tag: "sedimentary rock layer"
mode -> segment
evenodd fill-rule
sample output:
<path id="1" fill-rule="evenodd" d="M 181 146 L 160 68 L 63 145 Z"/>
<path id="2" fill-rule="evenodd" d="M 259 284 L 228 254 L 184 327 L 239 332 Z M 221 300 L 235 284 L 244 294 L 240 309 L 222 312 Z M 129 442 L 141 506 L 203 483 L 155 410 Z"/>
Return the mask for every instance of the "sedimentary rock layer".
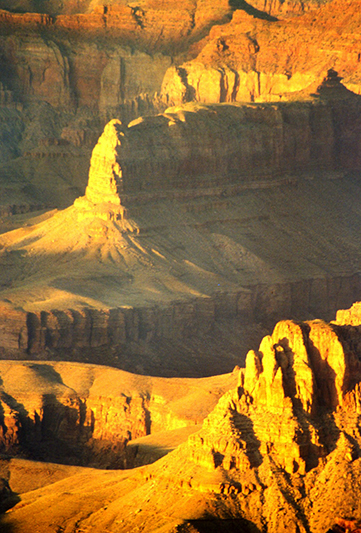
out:
<path id="1" fill-rule="evenodd" d="M 192 105 L 168 110 L 165 114 L 155 117 L 143 118 L 131 123 L 125 132 L 119 148 L 119 162 L 122 170 L 124 204 L 127 195 L 145 192 L 153 193 L 170 189 L 200 189 L 208 187 L 226 187 L 230 185 L 240 185 L 244 182 L 266 179 L 303 172 L 359 168 L 361 164 L 359 147 L 360 125 L 360 103 L 358 97 L 349 97 L 327 101 L 317 98 L 311 103 L 294 103 L 274 105 L 248 105 L 200 106 Z"/>
<path id="2" fill-rule="evenodd" d="M 77 9 L 58 6 L 56 12 L 43 7 L 42 12 L 48 11 L 52 15 L 35 13 L 12 13 L 0 8 L 0 25 L 15 28 L 25 29 L 29 28 L 56 31 L 66 31 L 76 35 L 104 36 L 117 38 L 121 43 L 148 49 L 153 52 L 157 50 L 178 51 L 187 49 L 190 43 L 206 34 L 210 27 L 214 24 L 228 22 L 231 18 L 234 8 L 225 0 L 218 2 L 216 6 L 209 0 L 204 0 L 196 2 L 189 0 L 175 7 L 174 2 L 170 0 L 160 2 L 152 0 L 137 6 L 123 2 L 99 3 L 92 2 L 88 9 L 84 10 L 80 5 Z M 6 7 L 3 2 L 0 6 Z"/>
<path id="3" fill-rule="evenodd" d="M 126 127 L 117 119 L 111 120 L 93 151 L 86 194 L 66 210 L 45 216 L 0 237 L 2 300 L 4 304 L 2 357 L 75 357 L 83 361 L 100 361 L 147 373 L 209 375 L 209 360 L 214 361 L 218 372 L 231 370 L 235 363 L 231 350 L 217 341 L 220 324 L 226 318 L 247 325 L 264 324 L 289 316 L 305 318 L 321 315 L 330 320 L 338 307 L 348 307 L 360 295 L 358 242 L 361 225 L 357 205 L 359 183 L 353 172 L 360 167 L 359 96 L 350 96 L 333 70 L 309 103 L 195 106 L 171 109 L 162 115 L 139 119 Z M 184 348 L 198 336 L 209 348 L 196 350 Z M 177 363 L 168 344 L 190 354 Z M 223 349 L 228 356 L 217 357 Z M 237 343 L 242 335 L 237 327 Z"/>
<path id="4" fill-rule="evenodd" d="M 29 312 L 4 304 L 0 307 L 0 325 L 1 339 L 0 354 L 2 359 L 57 359 L 108 364 L 131 371 L 161 376 L 184 375 L 200 376 L 230 370 L 237 364 L 244 363 L 247 348 L 261 336 L 264 330 L 259 324 L 271 324 L 280 317 L 320 315 L 333 317 L 338 307 L 350 303 L 361 292 L 360 279 L 355 276 L 347 278 L 304 280 L 286 284 L 276 284 L 251 286 L 234 293 L 215 293 L 213 297 L 194 299 L 176 303 L 143 307 L 100 309 L 83 308 L 77 309 L 58 309 Z"/>
<path id="5" fill-rule="evenodd" d="M 35 459 L 56 461 L 64 463 L 91 465 L 105 468 L 114 467 L 118 468 L 131 467 L 137 453 L 136 447 L 129 451 L 125 448 L 129 442 L 140 437 L 160 432 L 195 426 L 201 423 L 203 419 L 214 406 L 221 394 L 236 382 L 237 375 L 226 375 L 197 381 L 184 379 L 166 379 L 142 377 L 105 367 L 62 363 L 0 362 L 1 381 L 0 400 L 0 453 L 25 456 Z M 190 402 L 197 402 L 197 407 L 193 404 L 190 409 Z"/>
<path id="6" fill-rule="evenodd" d="M 52 484 L 38 465 L 40 489 L 34 491 L 34 482 L 23 481 L 29 492 L 21 495 L 21 502 L 5 515 L 3 523 L 17 531 L 30 525 L 45 528 L 54 523 L 70 528 L 76 525 L 90 531 L 127 532 L 137 530 L 195 533 L 206 530 L 252 532 L 267 529 L 270 533 L 295 532 L 326 533 L 336 523 L 345 530 L 347 524 L 355 529 L 361 516 L 359 497 L 361 484 L 360 473 L 360 402 L 361 358 L 359 328 L 326 323 L 320 320 L 300 322 L 286 320 L 277 324 L 272 334 L 263 339 L 258 350 L 248 352 L 245 369 L 239 369 L 237 386 L 227 391 L 204 421 L 202 428 L 174 451 L 153 464 L 133 472 L 74 471 L 53 473 L 54 477 L 62 480 Z M 2 465 L 11 487 L 12 472 L 14 476 L 14 488 L 23 493 L 19 484 L 21 464 Z M 20 368 L 39 374 L 43 366 L 64 376 L 64 367 L 37 364 L 30 366 L 22 364 Z M 57 499 L 59 494 L 68 494 L 66 503 L 48 511 L 49 498 Z M 11 367 L 16 372 L 17 363 L 7 364 L 4 381 L 9 379 Z M 98 390 L 94 381 L 93 390 Z"/>
<path id="7" fill-rule="evenodd" d="M 4 1 L 1 6 L 12 11 L 0 11 L 0 98 L 1 112 L 7 111 L 5 137 L 1 136 L 1 200 L 4 212 L 14 206 L 31 206 L 40 204 L 48 207 L 70 205 L 77 195 L 83 193 L 86 183 L 86 160 L 106 121 L 115 116 L 119 117 L 126 123 L 141 115 L 163 111 L 167 106 L 195 100 L 199 102 L 266 101 L 289 99 L 286 93 L 296 92 L 318 82 L 330 67 L 336 66 L 350 88 L 357 92 L 359 83 L 357 3 L 328 2 L 319 7 L 313 2 L 267 2 L 263 5 L 234 2 L 217 4 L 205 0 L 201 2 L 186 2 L 175 10 L 172 2 L 142 2 L 141 6 L 127 5 L 123 2 L 75 2 L 23 2 L 14 4 Z M 313 13 L 289 18 L 290 14 L 311 8 Z M 334 12 L 338 13 L 337 27 L 343 34 L 326 29 L 335 25 Z M 11 151 L 5 139 L 14 139 Z M 54 159 L 62 162 L 54 171 Z M 205 41 L 198 40 L 208 34 L 211 27 L 212 31 Z M 279 16 L 283 21 L 277 21 L 268 14 Z M 322 127 L 315 135 L 325 135 Z M 14 121 L 21 124 L 21 128 L 13 127 Z M 181 57 L 176 55 L 181 48 L 184 52 Z M 197 55 L 196 60 L 183 62 Z M 15 13 L 29 9 L 30 13 Z M 17 117 L 9 117 L 9 110 Z"/>
<path id="8" fill-rule="evenodd" d="M 348 87 L 360 94 L 360 58 L 357 52 L 360 40 L 359 25 L 359 2 L 344 2 L 336 0 L 300 17 L 281 20 L 267 20 L 263 17 L 240 9 L 235 12 L 229 24 L 214 27 L 206 40 L 198 45 L 199 55 L 191 61 L 172 67 L 165 76 L 162 92 L 169 102 L 175 104 L 193 100 L 202 102 L 253 101 L 281 101 L 290 98 L 314 83 L 332 66 L 343 76 Z"/>

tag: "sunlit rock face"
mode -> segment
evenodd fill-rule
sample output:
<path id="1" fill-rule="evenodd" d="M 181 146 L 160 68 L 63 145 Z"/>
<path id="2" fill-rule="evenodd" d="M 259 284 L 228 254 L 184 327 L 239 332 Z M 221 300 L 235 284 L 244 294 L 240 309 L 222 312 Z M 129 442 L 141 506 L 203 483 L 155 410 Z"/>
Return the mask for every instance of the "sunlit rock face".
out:
<path id="1" fill-rule="evenodd" d="M 159 378 L 141 377 L 107 367 L 66 363 L 25 363 L 2 361 L 0 365 L 1 384 L 0 389 L 0 451 L 15 456 L 20 455 L 34 459 L 95 466 L 105 468 L 113 467 L 118 468 L 131 467 L 132 455 L 128 453 L 127 444 L 133 440 L 154 433 L 199 425 L 225 390 L 237 382 L 237 374 L 221 376 L 196 383 L 186 379 L 176 382 Z M 187 396 L 190 391 L 198 397 L 197 409 L 187 409 Z"/>
<path id="2" fill-rule="evenodd" d="M 88 184 L 85 195 L 87 199 L 95 204 L 105 202 L 109 202 L 116 205 L 120 203 L 120 195 L 122 191 L 122 171 L 117 159 L 118 155 L 118 150 L 121 144 L 121 138 L 124 134 L 122 132 L 122 126 L 120 120 L 113 120 L 107 124 L 92 153 L 90 165 Z"/>
<path id="3" fill-rule="evenodd" d="M 42 27 L 79 34 L 87 34 L 93 36 L 109 34 L 116 37 L 121 43 L 143 48 L 148 47 L 150 52 L 159 51 L 175 51 L 186 50 L 190 43 L 204 36 L 212 25 L 227 22 L 231 19 L 234 8 L 227 0 L 222 0 L 215 5 L 209 0 L 198 2 L 188 0 L 176 6 L 173 0 L 145 0 L 138 6 L 118 0 L 112 1 L 92 1 L 42 2 L 42 6 L 35 2 L 13 3 L 3 0 L 0 4 L 0 24 L 5 23 L 19 27 Z M 7 9 L 16 13 L 8 13 Z"/>
<path id="4" fill-rule="evenodd" d="M 251 351 L 247 354 L 245 371 L 241 371 L 239 388 L 237 392 L 224 397 L 218 406 L 205 423 L 206 444 L 196 447 L 202 440 L 201 436 L 192 437 L 193 457 L 205 464 L 207 454 L 211 465 L 219 463 L 227 470 L 234 468 L 244 469 L 244 463 L 252 467 L 261 465 L 262 458 L 270 454 L 279 465 L 290 473 L 300 472 L 303 476 L 311 469 L 322 463 L 336 444 L 335 437 L 344 423 L 344 417 L 348 417 L 350 426 L 344 430 L 351 433 L 358 428 L 358 416 L 361 411 L 360 383 L 361 379 L 361 352 L 355 345 L 347 327 L 329 325 L 321 321 L 299 323 L 284 321 L 277 324 L 272 335 L 263 339 L 257 352 Z M 224 408 L 235 424 L 233 432 L 234 449 L 227 443 L 227 436 L 223 435 L 220 440 L 212 441 L 218 422 L 224 417 Z M 240 445 L 241 440 L 251 439 L 249 444 Z M 329 425 L 331 416 L 333 426 Z M 206 450 L 204 458 L 202 449 Z"/>
<path id="5" fill-rule="evenodd" d="M 267 20 L 266 13 L 278 13 L 277 2 L 255 2 L 251 3 L 261 11 L 257 13 L 244 6 L 233 14 L 232 20 L 229 24 L 213 27 L 208 38 L 198 45 L 199 54 L 193 59 L 175 67 L 170 67 L 163 80 L 162 94 L 169 105 L 177 105 L 186 101 L 210 102 L 249 101 L 281 101 L 288 100 L 299 91 L 305 89 L 333 66 L 344 77 L 346 86 L 360 94 L 360 62 L 356 50 L 359 45 L 360 37 L 357 29 L 360 18 L 358 2 L 345 3 L 338 1 L 324 3 L 308 13 L 295 17 L 288 17 L 287 12 L 290 2 L 282 2 L 283 13 L 279 13 L 279 21 L 275 18 Z"/>
<path id="6" fill-rule="evenodd" d="M 238 369 L 238 386 L 231 384 L 205 420 L 199 432 L 194 432 L 174 451 L 153 464 L 131 473 L 103 473 L 86 472 L 86 488 L 80 472 L 77 484 L 74 473 L 59 486 L 62 493 L 69 491 L 68 505 L 61 509 L 61 524 L 86 528 L 91 533 L 103 530 L 125 533 L 146 527 L 148 531 L 181 532 L 190 533 L 215 530 L 226 533 L 230 531 L 284 533 L 326 533 L 334 526 L 333 531 L 355 530 L 361 515 L 359 496 L 361 488 L 360 463 L 361 364 L 360 335 L 356 328 L 350 337 L 350 327 L 326 323 L 321 321 L 297 322 L 287 320 L 278 323 L 272 334 L 263 339 L 258 350 L 248 352 L 245 369 Z M 152 383 L 150 388 L 143 380 L 138 390 L 142 390 L 142 398 L 132 397 L 121 407 L 122 397 L 112 404 L 120 411 L 110 409 L 108 419 L 104 419 L 107 404 L 105 396 L 99 399 L 101 370 L 79 366 L 77 375 L 98 372 L 98 378 L 90 388 L 95 394 L 86 399 L 86 412 L 93 410 L 94 434 L 112 437 L 113 452 L 120 420 L 128 427 L 134 422 L 134 430 L 142 430 L 142 401 L 156 421 L 159 416 L 171 424 L 178 422 L 164 396 L 155 390 L 162 385 L 170 398 L 177 391 L 174 405 L 178 413 L 181 407 L 190 412 L 196 412 L 194 382 L 189 390 L 190 396 L 181 393 L 182 380 L 176 380 L 173 390 L 170 382 Z M 37 386 L 58 388 L 57 398 L 64 404 L 65 395 L 64 384 L 75 386 L 74 367 L 66 374 L 66 364 L 46 365 L 14 364 L 12 369 L 2 363 L 4 385 L 15 394 L 15 381 L 8 387 L 11 377 L 18 376 L 36 379 Z M 54 520 L 55 509 L 46 515 L 50 495 L 58 493 L 56 484 L 37 492 L 22 495 L 22 502 L 6 515 L 5 524 L 47 524 Z M 70 427 L 72 420 L 63 416 L 64 405 L 53 411 L 45 404 L 42 422 L 45 431 L 47 421 L 52 429 L 58 420 L 58 437 L 64 439 L 64 430 Z M 13 416 L 2 400 L 4 425 L 8 428 L 9 443 L 18 437 L 16 424 L 12 423 Z M 74 509 L 83 509 L 85 493 L 89 502 L 87 514 L 74 514 Z M 106 455 L 106 440 L 98 448 L 85 446 L 90 452 L 102 451 Z M 100 503 L 94 497 L 94 487 L 103 495 Z M 149 402 L 143 393 L 153 391 Z M 214 392 L 221 385 L 214 380 Z M 46 372 L 53 380 L 45 382 Z M 35 503 L 39 511 L 35 516 L 33 511 Z M 62 375 L 62 384 L 54 371 Z M 111 381 L 114 391 L 117 387 L 116 381 Z M 88 413 L 84 419 L 87 430 Z M 107 369 L 104 378 L 110 375 Z"/>
<path id="7" fill-rule="evenodd" d="M 124 201 L 130 200 L 129 196 L 141 193 L 157 194 L 176 189 L 191 190 L 239 185 L 252 180 L 266 180 L 292 173 L 314 171 L 330 171 L 338 169 L 355 169 L 361 166 L 360 143 L 360 97 L 349 91 L 340 82 L 340 77 L 331 69 L 325 79 L 310 89 L 309 101 L 300 103 L 292 102 L 275 105 L 207 105 L 191 104 L 167 109 L 165 113 L 152 117 L 144 117 L 131 122 L 126 129 L 112 122 L 113 134 L 118 136 L 117 147 L 117 160 L 122 170 L 122 190 Z M 106 146 L 110 129 L 109 125 L 93 155 L 92 167 L 97 164 L 95 159 L 98 153 L 109 150 Z M 93 170 L 91 170 L 87 197 L 94 186 Z M 109 148 L 114 141 L 109 141 Z"/>
<path id="8" fill-rule="evenodd" d="M 137 119 L 126 126 L 117 119 L 108 122 L 92 153 L 86 195 L 77 199 L 72 207 L 34 219 L 32 225 L 0 236 L 1 255 L 1 341 L 2 357 L 55 357 L 113 364 L 128 370 L 167 375 L 203 375 L 232 370 L 238 356 L 226 333 L 220 337 L 216 327 L 227 328 L 248 351 L 247 331 L 257 331 L 257 343 L 262 334 L 258 327 L 289 316 L 306 318 L 319 315 L 331 320 L 337 308 L 349 306 L 360 295 L 359 252 L 358 182 L 345 172 L 361 168 L 360 98 L 344 88 L 334 70 L 316 84 L 308 101 L 265 104 L 188 105 L 169 109 L 163 114 Z M 189 354 L 183 358 L 173 353 Z"/>
<path id="9" fill-rule="evenodd" d="M 250 351 L 247 356 L 245 370 L 240 371 L 238 388 L 225 394 L 205 421 L 200 432 L 189 437 L 188 442 L 163 461 L 161 469 L 154 466 L 154 472 L 171 472 L 177 462 L 185 465 L 177 482 L 181 486 L 190 485 L 197 491 L 208 494 L 210 501 L 217 497 L 223 506 L 223 515 L 233 520 L 242 518 L 262 530 L 266 523 L 268 532 L 299 531 L 326 532 L 338 516 L 359 518 L 360 461 L 361 363 L 361 350 L 347 327 L 337 326 L 320 321 L 302 322 L 284 321 L 277 324 L 272 334 L 263 339 L 258 351 Z M 219 515 L 210 502 L 208 512 L 215 517 Z"/>
<path id="10" fill-rule="evenodd" d="M 54 457 L 65 449 L 75 462 L 92 459 L 98 465 L 125 466 L 132 456 L 123 454 L 129 439 L 153 430 L 172 429 L 197 423 L 205 411 L 201 405 L 216 405 L 205 419 L 200 430 L 184 436 L 176 449 L 155 463 L 132 472 L 117 473 L 86 471 L 86 487 L 81 473 L 71 471 L 59 486 L 45 481 L 46 486 L 38 492 L 21 495 L 22 501 L 5 516 L 5 524 L 24 526 L 54 523 L 57 505 L 47 512 L 50 495 L 69 493 L 67 505 L 61 508 L 61 524 L 86 528 L 91 533 L 104 530 L 125 533 L 146 526 L 148 531 L 181 532 L 190 533 L 205 531 L 205 525 L 220 532 L 321 533 L 331 531 L 355 531 L 360 519 L 361 461 L 361 348 L 359 327 L 316 321 L 303 322 L 286 320 L 277 323 L 272 334 L 263 338 L 258 350 L 248 352 L 245 368 L 235 370 L 232 376 L 216 376 L 207 380 L 168 380 L 136 376 L 101 367 L 63 363 L 1 362 L 0 369 L 2 379 L 0 449 L 16 454 L 20 451 Z M 10 490 L 19 488 L 19 476 L 10 476 Z M 83 509 L 86 494 L 87 514 L 74 513 L 74 509 Z M 33 385 L 34 392 L 28 393 L 28 383 Z M 16 471 L 16 465 L 8 465 L 8 470 Z M 101 502 L 94 497 L 101 490 Z M 20 403 L 26 410 L 17 410 Z M 34 515 L 34 504 L 39 512 Z"/>
<path id="11" fill-rule="evenodd" d="M 88 184 L 86 189 L 85 196 L 77 199 L 74 204 L 75 208 L 79 211 L 78 220 L 85 218 L 102 218 L 105 220 L 124 220 L 125 209 L 121 204 L 121 196 L 123 189 L 122 170 L 119 163 L 119 152 L 122 140 L 124 136 L 122 124 L 118 119 L 114 119 L 107 124 L 92 153 L 90 164 Z M 133 229 L 131 225 L 125 225 L 123 229 L 128 230 Z"/>

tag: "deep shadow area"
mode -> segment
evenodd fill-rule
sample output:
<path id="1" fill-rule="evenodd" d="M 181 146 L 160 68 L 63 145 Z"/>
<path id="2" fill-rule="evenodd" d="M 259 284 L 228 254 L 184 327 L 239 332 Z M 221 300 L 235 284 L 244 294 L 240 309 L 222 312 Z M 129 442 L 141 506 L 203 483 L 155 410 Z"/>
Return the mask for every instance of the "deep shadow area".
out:
<path id="1" fill-rule="evenodd" d="M 229 3 L 232 8 L 236 10 L 239 9 L 244 10 L 248 14 L 256 18 L 264 20 L 271 22 L 275 22 L 279 19 L 269 14 L 254 7 L 248 3 L 244 0 L 229 0 Z"/>
<path id="2" fill-rule="evenodd" d="M 1 533 L 15 533 L 15 529 L 13 525 L 14 524 L 4 522 L 4 518 L 1 514 L 0 516 L 0 529 Z"/>
<path id="3" fill-rule="evenodd" d="M 189 521 L 187 525 L 191 525 L 200 533 L 259 533 L 259 529 L 251 522 L 247 520 L 243 519 L 227 519 L 223 520 L 219 519 L 206 519 L 202 520 L 195 520 Z M 181 533 L 182 529 L 179 529 L 180 533 Z"/>
<path id="4" fill-rule="evenodd" d="M 253 421 L 249 417 L 234 411 L 232 415 L 232 420 L 239 433 L 241 437 L 246 443 L 246 449 L 244 450 L 250 462 L 251 467 L 255 468 L 259 467 L 262 463 L 263 459 L 261 454 L 259 450 L 261 445 L 261 443 L 256 436 L 254 430 L 254 426 Z"/>
<path id="5" fill-rule="evenodd" d="M 4 523 L 4 513 L 13 507 L 20 502 L 21 498 L 17 494 L 12 491 L 8 482 L 5 478 L 1 477 L 0 480 L 0 529 L 1 533 L 11 533 L 15 530 L 11 524 Z"/>

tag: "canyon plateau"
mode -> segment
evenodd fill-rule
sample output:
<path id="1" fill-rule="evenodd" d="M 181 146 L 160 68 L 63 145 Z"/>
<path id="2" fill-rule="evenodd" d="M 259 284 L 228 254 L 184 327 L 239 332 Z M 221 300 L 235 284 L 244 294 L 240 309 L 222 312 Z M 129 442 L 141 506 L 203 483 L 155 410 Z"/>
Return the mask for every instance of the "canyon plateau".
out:
<path id="1" fill-rule="evenodd" d="M 178 4 L 171 0 L 0 0 L 0 531 L 7 533 L 89 533 L 93 532 L 196 533 L 216 532 L 277 533 L 340 533 L 361 531 L 360 479 L 361 435 L 361 208 L 361 5 L 359 0 L 191 0 Z"/>

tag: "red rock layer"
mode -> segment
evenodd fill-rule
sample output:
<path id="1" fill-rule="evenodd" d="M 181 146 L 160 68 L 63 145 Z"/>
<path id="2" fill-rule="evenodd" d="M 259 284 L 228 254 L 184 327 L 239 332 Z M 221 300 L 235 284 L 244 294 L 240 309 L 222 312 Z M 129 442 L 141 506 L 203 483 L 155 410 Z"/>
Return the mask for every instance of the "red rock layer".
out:
<path id="1" fill-rule="evenodd" d="M 65 10 L 67 14 L 60 14 L 55 17 L 49 15 L 34 13 L 19 14 L 0 10 L 0 24 L 20 28 L 32 27 L 34 28 L 51 26 L 52 31 L 57 30 L 65 30 L 78 34 L 103 35 L 116 37 L 120 44 L 136 45 L 142 47 L 147 47 L 149 51 L 186 49 L 190 41 L 207 31 L 214 24 L 229 21 L 231 17 L 232 9 L 228 2 L 224 0 L 216 6 L 209 0 L 198 2 L 188 0 L 175 8 L 173 0 L 160 2 L 156 0 L 144 3 L 140 6 L 131 6 L 120 3 L 105 4 L 95 5 L 91 13 L 83 13 L 78 9 L 76 15 L 71 8 Z"/>
<path id="2" fill-rule="evenodd" d="M 347 86 L 356 92 L 360 93 L 361 66 L 358 50 L 360 46 L 360 14 L 358 1 L 346 2 L 336 0 L 323 6 L 316 10 L 299 17 L 277 21 L 267 21 L 238 9 L 234 14 L 231 23 L 214 27 L 197 57 L 192 61 L 181 65 L 179 71 L 172 70 L 166 75 L 163 86 L 163 93 L 168 102 L 178 105 L 182 101 L 218 102 L 237 101 L 278 101 L 289 98 L 290 94 L 304 89 L 313 83 L 331 67 L 335 68 L 345 79 Z"/>

